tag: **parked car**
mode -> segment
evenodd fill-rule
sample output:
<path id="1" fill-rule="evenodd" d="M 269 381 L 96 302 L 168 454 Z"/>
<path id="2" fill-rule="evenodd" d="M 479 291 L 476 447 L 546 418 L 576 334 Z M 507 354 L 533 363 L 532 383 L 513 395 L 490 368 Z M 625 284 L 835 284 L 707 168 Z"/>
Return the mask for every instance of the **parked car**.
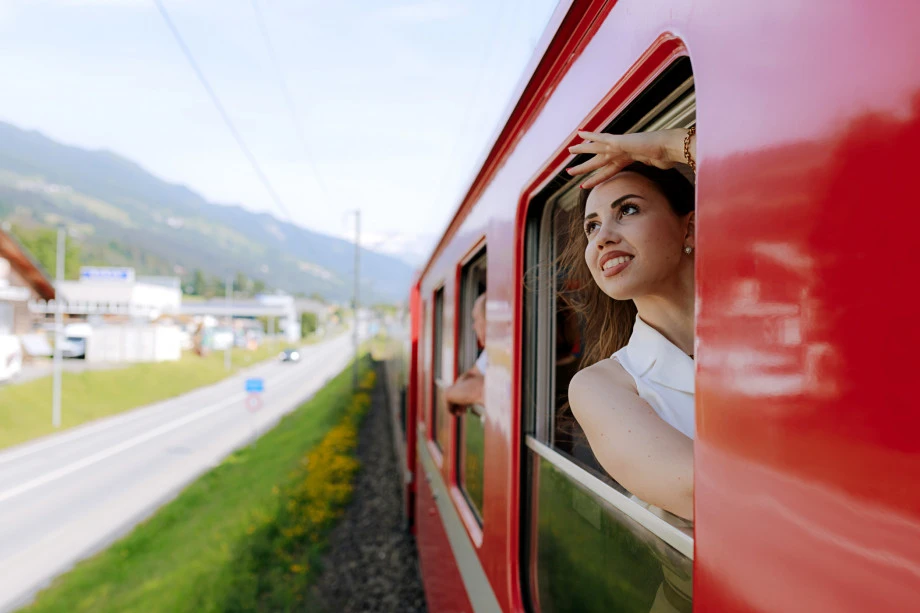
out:
<path id="1" fill-rule="evenodd" d="M 78 359 L 86 359 L 86 353 L 87 343 L 92 334 L 92 328 L 90 324 L 86 323 L 75 323 L 64 326 L 64 338 L 61 348 L 61 353 L 63 358 Z"/>
<path id="2" fill-rule="evenodd" d="M 297 349 L 291 348 L 287 348 L 282 351 L 279 355 L 279 359 L 283 362 L 299 362 L 301 358 L 301 354 Z"/>
<path id="3" fill-rule="evenodd" d="M 85 359 L 86 347 L 86 338 L 80 337 L 66 337 L 61 344 L 61 354 L 63 358 L 78 359 Z"/>

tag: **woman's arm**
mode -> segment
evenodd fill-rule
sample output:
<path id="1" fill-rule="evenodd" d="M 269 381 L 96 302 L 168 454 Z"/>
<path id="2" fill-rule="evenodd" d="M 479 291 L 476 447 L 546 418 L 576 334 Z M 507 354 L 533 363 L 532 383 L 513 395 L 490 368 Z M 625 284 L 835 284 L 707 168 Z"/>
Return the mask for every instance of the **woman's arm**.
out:
<path id="1" fill-rule="evenodd" d="M 605 360 L 577 373 L 570 383 L 569 400 L 574 414 L 585 433 L 593 452 L 604 469 L 619 483 L 642 500 L 689 520 L 693 520 L 693 441 L 661 419 L 647 402 L 638 397 L 632 378 L 614 360 Z"/>
<path id="2" fill-rule="evenodd" d="M 589 153 L 596 154 L 592 158 L 583 163 L 567 169 L 570 174 L 579 175 L 598 170 L 595 174 L 587 179 L 581 186 L 586 189 L 593 187 L 605 181 L 633 162 L 640 162 L 661 168 L 671 168 L 677 164 L 687 164 L 684 146 L 689 133 L 686 129 L 674 129 L 628 134 L 612 134 L 580 131 L 576 133 L 586 141 L 570 147 L 569 151 L 576 154 Z M 690 157 L 696 161 L 696 135 L 689 138 L 688 146 Z"/>

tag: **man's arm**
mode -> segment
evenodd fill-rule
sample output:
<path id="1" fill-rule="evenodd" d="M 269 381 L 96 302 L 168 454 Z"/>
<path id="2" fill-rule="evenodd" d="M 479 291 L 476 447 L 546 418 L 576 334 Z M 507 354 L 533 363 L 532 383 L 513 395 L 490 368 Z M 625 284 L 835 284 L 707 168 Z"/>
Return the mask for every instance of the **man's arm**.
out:
<path id="1" fill-rule="evenodd" d="M 446 399 L 449 404 L 454 406 L 451 407 L 452 412 L 456 412 L 457 409 L 462 410 L 468 406 L 474 404 L 483 404 L 484 398 L 484 376 L 475 365 L 462 374 L 450 387 L 446 389 Z"/>

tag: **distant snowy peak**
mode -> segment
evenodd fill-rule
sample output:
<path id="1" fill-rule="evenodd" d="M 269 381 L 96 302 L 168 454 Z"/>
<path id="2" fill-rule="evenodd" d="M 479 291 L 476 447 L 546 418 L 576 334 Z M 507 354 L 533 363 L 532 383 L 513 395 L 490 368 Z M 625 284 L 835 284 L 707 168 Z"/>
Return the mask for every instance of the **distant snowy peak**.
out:
<path id="1" fill-rule="evenodd" d="M 437 239 L 436 235 L 391 232 L 387 233 L 369 232 L 363 232 L 361 238 L 362 247 L 397 258 L 414 267 L 420 267 L 428 258 Z"/>

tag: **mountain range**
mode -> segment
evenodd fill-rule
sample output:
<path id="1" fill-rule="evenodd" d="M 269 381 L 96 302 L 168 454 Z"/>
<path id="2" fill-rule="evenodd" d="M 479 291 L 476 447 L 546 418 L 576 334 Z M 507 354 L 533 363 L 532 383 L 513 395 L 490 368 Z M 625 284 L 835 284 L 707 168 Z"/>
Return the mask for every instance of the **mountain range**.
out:
<path id="1" fill-rule="evenodd" d="M 352 291 L 354 245 L 344 239 L 316 232 L 278 219 L 266 213 L 251 212 L 238 205 L 213 204 L 187 187 L 162 181 L 132 161 L 106 150 L 88 150 L 59 143 L 35 131 L 27 131 L 0 121 L 0 218 L 17 226 L 52 227 L 64 222 L 73 238 L 81 243 L 81 252 L 91 254 L 97 263 L 134 266 L 139 274 L 176 274 L 187 278 L 195 268 L 210 276 L 222 277 L 240 272 L 271 287 L 293 293 L 317 294 L 334 301 L 348 300 Z M 361 249 L 361 301 L 404 301 L 407 295 L 414 267 L 394 255 Z"/>

